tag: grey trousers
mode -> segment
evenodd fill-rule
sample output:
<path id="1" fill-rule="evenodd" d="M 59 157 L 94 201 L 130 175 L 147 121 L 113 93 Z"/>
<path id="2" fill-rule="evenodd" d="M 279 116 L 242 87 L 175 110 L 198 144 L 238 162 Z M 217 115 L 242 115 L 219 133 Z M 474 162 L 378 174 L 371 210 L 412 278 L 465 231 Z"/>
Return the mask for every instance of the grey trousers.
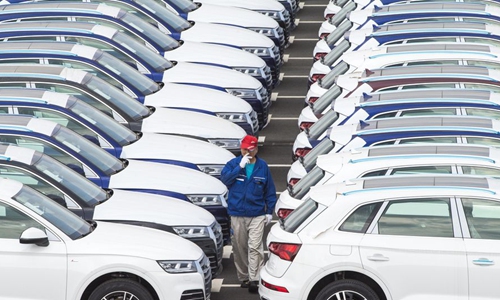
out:
<path id="1" fill-rule="evenodd" d="M 247 280 L 254 281 L 259 281 L 259 271 L 264 262 L 263 238 L 265 223 L 265 216 L 251 217 L 241 217 L 231 216 L 231 225 L 233 233 L 232 234 L 231 239 L 233 250 L 234 262 L 236 267 L 238 280 L 243 281 Z"/>

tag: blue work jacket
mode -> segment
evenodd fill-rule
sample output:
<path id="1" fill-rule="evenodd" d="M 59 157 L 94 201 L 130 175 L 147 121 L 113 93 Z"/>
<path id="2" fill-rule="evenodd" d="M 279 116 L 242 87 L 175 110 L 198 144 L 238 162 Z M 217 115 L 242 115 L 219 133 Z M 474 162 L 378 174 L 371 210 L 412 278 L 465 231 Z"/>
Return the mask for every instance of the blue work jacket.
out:
<path id="1" fill-rule="evenodd" d="M 228 188 L 228 212 L 230 216 L 253 217 L 268 214 L 272 215 L 277 199 L 275 186 L 267 163 L 263 160 L 257 157 L 252 175 L 247 179 L 245 168 L 240 168 L 239 164 L 242 158 L 241 155 L 229 161 L 222 170 L 220 179 Z"/>

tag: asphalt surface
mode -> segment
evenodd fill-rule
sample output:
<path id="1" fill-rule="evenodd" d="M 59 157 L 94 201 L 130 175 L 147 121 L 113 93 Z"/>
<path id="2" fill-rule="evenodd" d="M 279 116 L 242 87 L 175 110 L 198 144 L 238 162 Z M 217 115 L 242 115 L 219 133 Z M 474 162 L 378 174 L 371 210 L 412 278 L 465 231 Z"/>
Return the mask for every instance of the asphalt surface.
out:
<path id="1" fill-rule="evenodd" d="M 300 5 L 304 7 L 297 13 L 298 25 L 291 34 L 293 42 L 285 51 L 286 61 L 281 70 L 282 80 L 280 84 L 272 93 L 277 93 L 276 99 L 272 104 L 270 111 L 271 117 L 268 126 L 260 132 L 259 141 L 259 157 L 263 158 L 269 164 L 278 194 L 286 189 L 286 175 L 291 165 L 292 145 L 299 131 L 297 124 L 298 117 L 304 105 L 304 99 L 307 92 L 307 77 L 312 64 L 312 54 L 314 46 L 318 40 L 317 33 L 323 19 L 323 12 L 329 0 L 301 0 Z M 212 295 L 211 300 L 242 300 L 259 299 L 259 295 L 249 293 L 247 289 L 240 288 L 232 258 L 231 247 L 226 245 L 223 262 L 224 270 L 213 282 Z"/>

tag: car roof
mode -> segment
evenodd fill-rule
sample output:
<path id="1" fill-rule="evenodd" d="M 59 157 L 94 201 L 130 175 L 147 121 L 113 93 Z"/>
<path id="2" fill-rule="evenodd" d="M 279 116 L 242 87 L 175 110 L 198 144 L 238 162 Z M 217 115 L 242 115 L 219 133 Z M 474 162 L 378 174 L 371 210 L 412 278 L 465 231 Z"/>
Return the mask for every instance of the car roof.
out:
<path id="1" fill-rule="evenodd" d="M 43 154 L 36 151 L 32 149 L 21 147 L 6 143 L 0 143 L 0 161 L 4 160 L 11 161 L 17 161 L 26 164 L 30 165 L 34 163 L 34 158 L 38 152 L 38 154 L 43 155 Z"/>
<path id="2" fill-rule="evenodd" d="M 460 12 L 471 12 L 477 10 L 484 10 L 488 4 L 477 2 L 421 2 L 417 3 L 406 3 L 403 5 L 387 5 L 379 6 L 374 9 L 376 15 L 403 12 L 420 12 L 423 10 L 437 10 L 447 12 L 451 12 L 455 11 Z"/>
<path id="3" fill-rule="evenodd" d="M 13 197 L 18 194 L 21 189 L 22 189 L 24 185 L 21 182 L 10 179 L 2 178 L 0 178 L 0 198 L 4 200 L 9 199 Z"/>
<path id="4" fill-rule="evenodd" d="M 404 176 L 399 176 L 375 177 L 370 178 L 350 180 L 342 183 L 312 187 L 309 196 L 315 201 L 323 205 L 328 206 L 340 198 L 350 199 L 354 204 L 370 202 L 376 199 L 384 200 L 388 198 L 405 197 L 423 197 L 431 195 L 445 195 L 449 196 L 472 195 L 478 195 L 499 198 L 496 191 L 500 190 L 500 179 L 495 179 L 475 176 L 457 175 L 420 175 Z"/>
<path id="5" fill-rule="evenodd" d="M 0 114 L 0 130 L 14 130 L 28 132 L 33 132 L 42 133 L 46 135 L 52 135 L 53 131 L 60 125 L 54 122 L 30 116 L 22 115 L 16 115 Z"/>
<path id="6" fill-rule="evenodd" d="M 327 172 L 334 173 L 338 170 L 339 165 L 346 164 L 355 164 L 361 162 L 381 162 L 380 167 L 385 166 L 381 161 L 388 160 L 397 160 L 406 161 L 410 159 L 420 160 L 427 159 L 431 162 L 445 161 L 449 164 L 449 160 L 455 160 L 454 163 L 466 162 L 469 163 L 474 160 L 488 164 L 494 163 L 495 164 L 500 163 L 500 149 L 480 145 L 434 144 L 408 144 L 404 145 L 379 146 L 354 149 L 346 152 L 332 153 L 324 155 L 320 155 L 317 159 L 316 165 Z"/>
<path id="7" fill-rule="evenodd" d="M 72 95 L 50 91 L 48 90 L 32 88 L 23 88 L 0 88 L 0 96 L 2 99 L 2 101 L 9 101 L 22 102 L 52 104 L 63 107 L 66 107 L 67 104 L 73 101 L 78 101 L 79 99 Z"/>

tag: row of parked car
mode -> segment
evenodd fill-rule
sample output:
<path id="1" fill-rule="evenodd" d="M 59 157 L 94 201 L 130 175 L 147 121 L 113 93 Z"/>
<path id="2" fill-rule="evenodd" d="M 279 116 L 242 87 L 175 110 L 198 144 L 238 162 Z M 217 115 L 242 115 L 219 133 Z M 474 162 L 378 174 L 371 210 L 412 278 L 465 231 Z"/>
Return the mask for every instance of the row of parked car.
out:
<path id="1" fill-rule="evenodd" d="M 267 124 L 272 90 L 278 85 L 284 52 L 295 24 L 294 18 L 299 8 L 295 0 L 258 0 L 250 2 L 238 0 L 213 0 L 194 2 L 187 0 L 55 0 L 39 1 L 12 0 L 0 2 L 0 211 L 0 279 L 3 283 L 0 299 L 143 299 L 211 299 L 211 279 L 222 272 L 223 246 L 229 242 L 230 220 L 226 210 L 227 188 L 218 178 L 224 165 L 239 152 L 241 139 L 247 134 L 257 135 Z"/>
<path id="2" fill-rule="evenodd" d="M 500 234 L 499 160 L 500 134 L 500 55 L 500 2 L 496 0 L 461 1 L 331 0 L 324 12 L 325 21 L 320 27 L 314 52 L 305 107 L 300 114 L 298 124 L 301 131 L 293 145 L 293 163 L 288 174 L 288 189 L 280 194 L 275 211 L 281 222 L 272 227 L 267 239 L 269 259 L 261 271 L 259 293 L 262 300 L 309 299 L 323 300 L 332 299 L 495 299 L 500 291 L 493 278 L 500 273 L 494 262 L 499 258 Z"/>

